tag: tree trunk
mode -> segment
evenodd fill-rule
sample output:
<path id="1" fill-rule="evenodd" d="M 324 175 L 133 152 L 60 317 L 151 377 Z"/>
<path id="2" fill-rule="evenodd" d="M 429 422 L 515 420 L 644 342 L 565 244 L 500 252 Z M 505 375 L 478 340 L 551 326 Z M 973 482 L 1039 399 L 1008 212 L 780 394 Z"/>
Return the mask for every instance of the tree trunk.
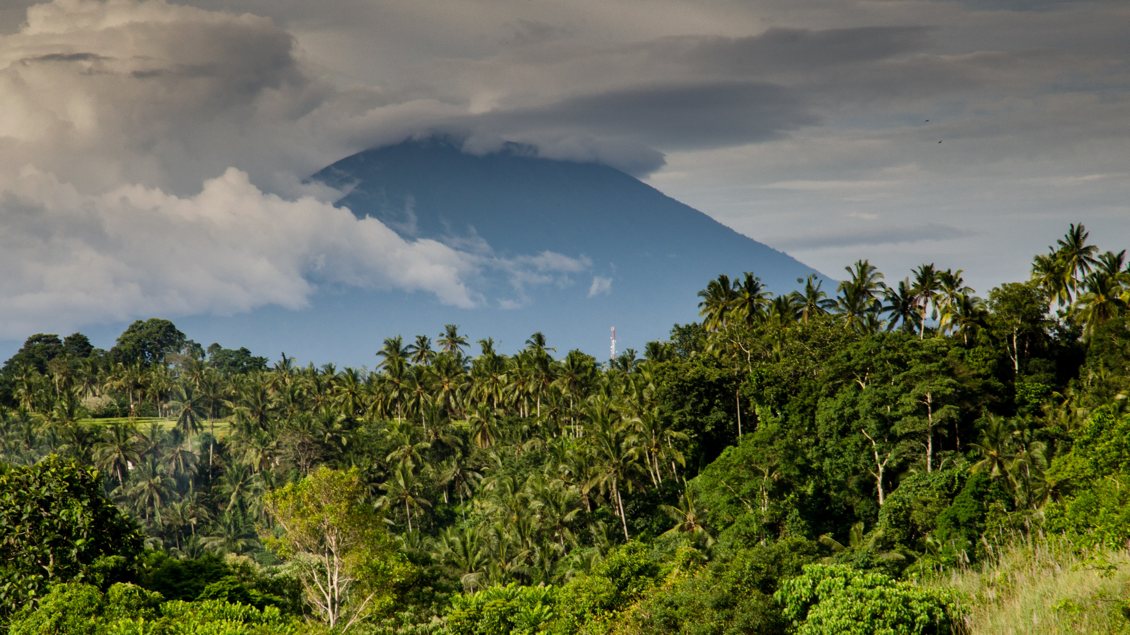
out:
<path id="1" fill-rule="evenodd" d="M 933 438 L 932 397 L 932 392 L 925 393 L 925 401 L 927 408 L 928 421 L 927 430 L 927 440 L 926 463 L 927 473 L 932 473 Z"/>
<path id="2" fill-rule="evenodd" d="M 740 440 L 742 437 L 742 422 L 741 417 L 740 394 L 740 383 L 739 386 L 735 391 L 735 396 L 737 419 L 737 423 L 738 439 Z"/>
<path id="3" fill-rule="evenodd" d="M 618 488 L 616 479 L 614 477 L 612 484 L 613 492 L 617 503 L 619 515 L 621 519 L 623 531 L 625 537 L 625 541 L 629 541 L 630 539 L 626 522 L 626 518 L 620 493 Z"/>
<path id="4" fill-rule="evenodd" d="M 877 442 L 865 431 L 861 429 L 862 434 L 869 440 L 872 445 L 874 460 L 877 468 L 873 471 L 869 471 L 876 481 L 878 503 L 881 508 L 885 501 L 885 492 L 883 483 L 884 477 L 885 467 L 892 455 L 893 451 L 887 453 L 886 457 L 880 461 Z"/>

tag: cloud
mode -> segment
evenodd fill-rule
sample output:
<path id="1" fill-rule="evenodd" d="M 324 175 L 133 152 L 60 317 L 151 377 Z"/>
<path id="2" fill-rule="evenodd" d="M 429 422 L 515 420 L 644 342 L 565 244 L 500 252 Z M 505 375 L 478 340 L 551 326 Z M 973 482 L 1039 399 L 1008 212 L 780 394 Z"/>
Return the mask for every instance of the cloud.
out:
<path id="1" fill-rule="evenodd" d="M 674 148 L 731 145 L 778 138 L 786 131 L 817 122 L 816 118 L 794 92 L 783 86 L 768 83 L 735 81 L 703 82 L 692 81 L 637 86 L 593 94 L 571 97 L 546 106 L 501 113 L 494 117 L 516 127 L 540 130 L 571 126 L 590 133 L 635 141 L 661 147 Z"/>
<path id="2" fill-rule="evenodd" d="M 481 265 L 474 257 L 431 240 L 407 241 L 373 218 L 358 219 L 349 211 L 307 197 L 291 201 L 265 193 L 250 183 L 246 174 L 234 169 L 206 182 L 199 193 L 184 198 L 150 187 L 124 186 L 95 195 L 84 194 L 51 175 L 27 169 L 0 200 L 5 232 L 0 232 L 0 268 L 9 273 L 0 279 L 0 295 L 6 302 L 0 337 L 14 338 L 45 329 L 63 330 L 82 324 L 123 320 L 140 315 L 231 314 L 269 304 L 302 309 L 320 284 L 427 292 L 451 306 L 472 307 L 481 301 L 464 281 Z"/>
<path id="3" fill-rule="evenodd" d="M 776 240 L 774 244 L 783 248 L 807 250 L 853 246 L 872 246 L 929 241 L 943 241 L 970 236 L 972 232 L 938 223 L 906 224 L 870 223 L 865 227 L 846 227 L 830 231 L 809 231 L 800 236 L 786 237 Z"/>
<path id="4" fill-rule="evenodd" d="M 612 289 L 612 278 L 600 276 L 594 276 L 588 291 L 587 297 L 592 298 L 601 295 L 607 295 L 611 293 Z"/>
<path id="5" fill-rule="evenodd" d="M 920 26 L 870 26 L 864 27 L 825 29 L 771 28 L 761 33 L 742 37 L 688 36 L 659 39 L 639 46 L 656 60 L 673 60 L 687 67 L 711 76 L 726 75 L 732 77 L 760 77 L 790 73 L 834 72 L 848 65 L 872 62 L 887 59 L 924 49 L 931 29 Z"/>
<path id="6" fill-rule="evenodd" d="M 290 34 L 268 18 L 211 11 L 154 0 L 58 0 L 28 8 L 26 25 L 0 38 L 0 99 L 6 111 L 0 122 L 0 295 L 4 300 L 0 339 L 47 329 L 62 330 L 145 315 L 231 314 L 271 304 L 294 309 L 306 307 L 316 289 L 329 285 L 424 292 L 451 306 L 468 308 L 490 304 L 482 273 L 501 270 L 514 289 L 562 282 L 590 266 L 588 262 L 549 252 L 502 259 L 481 242 L 422 240 L 328 203 L 341 194 L 302 179 L 316 168 L 368 144 L 394 140 L 419 122 L 452 119 L 454 110 L 432 99 L 406 100 L 374 88 L 336 89 L 313 78 Z M 401 230 L 411 230 L 412 210 L 408 207 Z"/>

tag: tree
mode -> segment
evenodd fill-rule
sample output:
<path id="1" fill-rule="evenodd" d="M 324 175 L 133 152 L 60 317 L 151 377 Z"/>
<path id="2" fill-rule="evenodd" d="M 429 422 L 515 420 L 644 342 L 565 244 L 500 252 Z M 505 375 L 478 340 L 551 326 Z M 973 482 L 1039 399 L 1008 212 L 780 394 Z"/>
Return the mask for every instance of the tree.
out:
<path id="1" fill-rule="evenodd" d="M 1089 234 L 1081 224 L 1071 224 L 1068 231 L 1062 239 L 1057 240 L 1058 247 L 1055 252 L 1056 257 L 1062 264 L 1062 273 L 1064 277 L 1064 283 L 1068 290 L 1069 294 L 1074 294 L 1077 290 L 1080 283 L 1090 272 L 1093 266 L 1098 263 L 1096 246 L 1086 244 Z"/>
<path id="2" fill-rule="evenodd" d="M 164 363 L 167 355 L 181 351 L 187 341 L 185 336 L 171 321 L 155 318 L 143 321 L 139 320 L 131 324 L 118 338 L 115 345 L 109 353 L 114 361 L 127 364 L 138 363 L 145 367 L 155 364 Z"/>
<path id="3" fill-rule="evenodd" d="M 802 321 L 807 324 L 814 317 L 826 314 L 835 307 L 835 300 L 830 299 L 821 288 L 823 281 L 817 278 L 815 274 L 811 274 L 805 279 L 797 279 L 797 283 L 804 282 L 804 291 L 794 291 L 793 295 L 797 297 Z"/>
<path id="4" fill-rule="evenodd" d="M 142 540 L 136 524 L 122 513 L 104 494 L 102 473 L 69 460 L 52 455 L 32 466 L 6 467 L 0 474 L 0 619 L 42 591 L 52 582 L 94 580 L 109 573 L 110 558 L 117 557 L 122 565 L 141 551 Z"/>
<path id="5" fill-rule="evenodd" d="M 345 631 L 367 617 L 385 611 L 393 605 L 401 583 L 409 573 L 408 565 L 385 530 L 383 520 L 365 501 L 365 489 L 357 469 L 342 472 L 322 466 L 302 480 L 273 491 L 266 498 L 267 509 L 277 528 L 274 532 L 263 531 L 264 542 L 281 556 L 296 565 L 306 597 L 320 619 L 332 627 Z"/>
<path id="6" fill-rule="evenodd" d="M 726 326 L 737 296 L 728 276 L 723 274 L 716 279 L 710 281 L 705 289 L 697 293 L 702 300 L 698 305 L 703 318 L 703 326 L 709 331 L 716 331 Z"/>
<path id="7" fill-rule="evenodd" d="M 935 299 L 940 289 L 940 282 L 938 273 L 933 263 L 921 265 L 913 271 L 914 279 L 912 287 L 919 316 L 919 339 L 923 338 L 927 316 L 936 317 L 937 311 Z"/>
<path id="8" fill-rule="evenodd" d="M 882 273 L 866 260 L 860 260 L 845 269 L 849 274 L 849 279 L 841 282 L 838 287 L 838 294 L 836 304 L 841 322 L 850 329 L 862 332 L 873 332 L 877 326 L 877 317 L 882 308 L 881 297 L 886 288 Z"/>
<path id="9" fill-rule="evenodd" d="M 767 291 L 759 278 L 749 272 L 745 272 L 739 281 L 735 281 L 733 290 L 735 295 L 732 311 L 737 319 L 750 326 L 758 322 L 763 316 L 769 305 L 771 294 Z"/>
<path id="10" fill-rule="evenodd" d="M 814 635 L 828 633 L 868 635 L 874 633 L 939 633 L 957 632 L 962 616 L 955 599 L 946 592 L 917 586 L 907 582 L 898 582 L 881 573 L 859 571 L 844 565 L 805 565 L 802 575 L 782 582 L 775 596 L 783 608 L 785 616 L 795 625 L 797 635 Z"/>
<path id="11" fill-rule="evenodd" d="M 443 333 L 441 333 L 437 341 L 441 351 L 462 360 L 464 355 L 465 349 L 469 343 L 466 337 L 459 333 L 457 324 L 445 324 Z"/>
<path id="12" fill-rule="evenodd" d="M 1005 341 L 1008 356 L 1012 364 L 1014 379 L 1019 376 L 1023 362 L 1029 357 L 1033 348 L 1046 339 L 1047 307 L 1037 287 L 1032 283 L 1006 283 L 992 290 L 989 296 L 989 305 L 991 322 L 997 332 Z"/>

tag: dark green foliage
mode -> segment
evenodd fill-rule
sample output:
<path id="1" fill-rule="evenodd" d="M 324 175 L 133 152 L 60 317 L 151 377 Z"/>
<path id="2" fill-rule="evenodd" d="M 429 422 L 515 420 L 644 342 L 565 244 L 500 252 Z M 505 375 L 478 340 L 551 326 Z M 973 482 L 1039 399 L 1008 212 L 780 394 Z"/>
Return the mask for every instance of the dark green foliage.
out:
<path id="1" fill-rule="evenodd" d="M 703 566 L 691 566 L 674 570 L 625 615 L 618 632 L 685 633 L 709 634 L 783 633 L 787 624 L 773 595 L 780 580 L 799 574 L 803 565 L 812 561 L 817 555 L 816 544 L 794 538 L 738 550 Z"/>
<path id="2" fill-rule="evenodd" d="M 242 347 L 238 349 L 226 349 L 218 344 L 214 343 L 207 348 L 208 365 L 225 376 L 238 375 L 267 370 L 267 358 L 259 356 L 254 356 L 249 349 Z"/>
<path id="3" fill-rule="evenodd" d="M 110 502 L 103 492 L 103 478 L 97 470 L 83 467 L 71 460 L 51 456 L 32 466 L 7 466 L 0 477 L 0 617 L 39 595 L 50 583 L 58 581 L 89 581 L 99 585 L 111 582 L 140 551 L 141 541 L 137 525 Z"/>
<path id="4" fill-rule="evenodd" d="M 936 545 L 940 545 L 940 556 L 944 562 L 972 561 L 980 554 L 982 547 L 978 542 L 986 528 L 986 519 L 992 504 L 1002 505 L 1005 497 L 999 486 L 996 486 L 988 476 L 982 473 L 974 473 L 968 478 L 949 506 L 940 513 L 937 519 L 937 528 L 934 536 Z"/>
<path id="5" fill-rule="evenodd" d="M 152 318 L 144 321 L 139 320 L 132 323 L 118 338 L 114 346 L 110 351 L 112 361 L 126 365 L 137 364 L 144 366 L 164 362 L 167 355 L 181 351 L 187 341 L 185 335 L 175 327 L 173 323 L 164 319 Z"/>
<path id="6" fill-rule="evenodd" d="M 694 448 L 686 463 L 696 471 L 706 465 L 737 437 L 735 417 L 737 381 L 733 373 L 711 356 L 695 356 L 688 358 L 677 358 L 661 366 L 656 376 L 656 400 L 664 417 L 669 418 L 674 428 L 693 431 Z"/>
<path id="7" fill-rule="evenodd" d="M 589 623 L 608 619 L 644 595 L 656 582 L 660 572 L 659 566 L 646 546 L 637 542 L 630 542 L 612 552 L 595 566 L 589 574 L 577 576 L 561 587 L 557 594 L 557 604 L 554 612 L 555 616 L 551 633 L 577 633 Z"/>
<path id="8" fill-rule="evenodd" d="M 260 608 L 274 606 L 286 613 L 301 613 L 300 589 L 294 580 L 286 577 L 265 575 L 249 562 L 226 562 L 215 554 L 205 554 L 197 558 L 177 559 L 162 551 L 148 552 L 139 567 L 138 582 L 142 587 L 156 592 L 168 600 L 219 600 L 231 603 L 240 603 Z"/>
<path id="9" fill-rule="evenodd" d="M 13 357 L 8 360 L 5 365 L 5 372 L 21 368 L 32 369 L 39 373 L 47 373 L 47 363 L 64 353 L 64 344 L 56 334 L 37 334 L 29 337 Z"/>

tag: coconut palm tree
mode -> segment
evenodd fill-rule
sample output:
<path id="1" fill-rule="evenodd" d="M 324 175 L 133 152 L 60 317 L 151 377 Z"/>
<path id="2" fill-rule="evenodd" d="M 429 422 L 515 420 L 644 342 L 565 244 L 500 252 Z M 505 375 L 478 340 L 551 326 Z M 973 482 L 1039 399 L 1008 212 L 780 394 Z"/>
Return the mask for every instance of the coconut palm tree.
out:
<path id="1" fill-rule="evenodd" d="M 94 447 L 94 458 L 97 466 L 104 472 L 112 475 L 117 479 L 119 486 L 124 486 L 126 478 L 132 468 L 140 463 L 144 445 L 138 436 L 135 428 L 132 424 L 124 422 L 114 422 L 107 427 L 104 437 Z"/>
<path id="2" fill-rule="evenodd" d="M 177 384 L 174 390 L 176 399 L 169 404 L 176 417 L 175 428 L 186 438 L 199 432 L 202 428 L 201 421 L 205 416 L 206 410 L 202 399 L 197 397 L 196 389 L 191 385 L 183 382 Z"/>
<path id="3" fill-rule="evenodd" d="M 698 297 L 702 298 L 698 305 L 703 318 L 703 327 L 709 331 L 718 331 L 727 325 L 736 299 L 736 294 L 728 276 L 722 273 L 717 279 L 710 281 L 705 289 L 698 292 Z"/>
<path id="4" fill-rule="evenodd" d="M 840 320 L 846 328 L 863 332 L 872 332 L 878 328 L 878 315 L 882 308 L 881 297 L 887 286 L 883 282 L 883 274 L 866 260 L 860 260 L 845 268 L 849 275 L 849 279 L 841 282 L 838 286 L 838 295 L 836 305 Z"/>
<path id="5" fill-rule="evenodd" d="M 1089 234 L 1081 223 L 1071 224 L 1068 231 L 1063 238 L 1057 240 L 1056 256 L 1063 264 L 1064 283 L 1070 296 L 1074 296 L 1077 290 L 1082 282 L 1098 262 L 1096 254 L 1098 250 L 1096 246 L 1087 244 Z"/>
<path id="6" fill-rule="evenodd" d="M 409 360 L 414 364 L 426 366 L 430 364 L 435 355 L 430 338 L 425 335 L 417 335 L 415 341 L 406 347 Z"/>
<path id="7" fill-rule="evenodd" d="M 884 302 L 882 310 L 887 316 L 887 332 L 898 329 L 907 333 L 915 331 L 915 324 L 919 317 L 916 296 L 908 278 L 904 279 L 894 287 L 888 287 L 884 294 Z"/>
<path id="8" fill-rule="evenodd" d="M 828 314 L 836 305 L 835 300 L 828 298 L 826 293 L 821 288 L 823 281 L 814 274 L 810 274 L 806 279 L 797 279 L 798 283 L 804 282 L 803 291 L 792 291 L 797 298 L 801 307 L 801 319 L 805 324 L 815 317 Z"/>
<path id="9" fill-rule="evenodd" d="M 458 332 L 458 326 L 454 324 L 445 324 L 443 333 L 441 333 L 437 341 L 442 352 L 452 355 L 457 359 L 462 360 L 465 352 L 464 349 L 468 346 L 468 342 L 467 338 Z"/>
<path id="10" fill-rule="evenodd" d="M 932 319 L 937 317 L 936 297 L 940 288 L 940 283 L 938 272 L 933 263 L 921 265 L 912 271 L 913 278 L 912 289 L 916 306 L 919 316 L 918 322 L 919 332 L 919 339 L 923 338 L 928 314 Z"/>
<path id="11" fill-rule="evenodd" d="M 594 400 L 590 408 L 590 420 L 593 429 L 588 449 L 593 459 L 592 472 L 585 486 L 587 490 L 595 489 L 607 493 L 616 513 L 620 519 L 625 541 L 630 540 L 623 503 L 623 492 L 633 489 L 635 476 L 640 470 L 639 460 L 645 454 L 638 442 L 639 438 L 628 422 L 624 421 L 607 400 L 602 398 Z"/>
<path id="12" fill-rule="evenodd" d="M 757 323 L 762 319 L 773 295 L 764 286 L 760 279 L 750 272 L 745 272 L 740 280 L 734 282 L 733 293 L 733 303 L 731 311 L 735 319 L 743 323 L 747 326 L 751 326 Z"/>

